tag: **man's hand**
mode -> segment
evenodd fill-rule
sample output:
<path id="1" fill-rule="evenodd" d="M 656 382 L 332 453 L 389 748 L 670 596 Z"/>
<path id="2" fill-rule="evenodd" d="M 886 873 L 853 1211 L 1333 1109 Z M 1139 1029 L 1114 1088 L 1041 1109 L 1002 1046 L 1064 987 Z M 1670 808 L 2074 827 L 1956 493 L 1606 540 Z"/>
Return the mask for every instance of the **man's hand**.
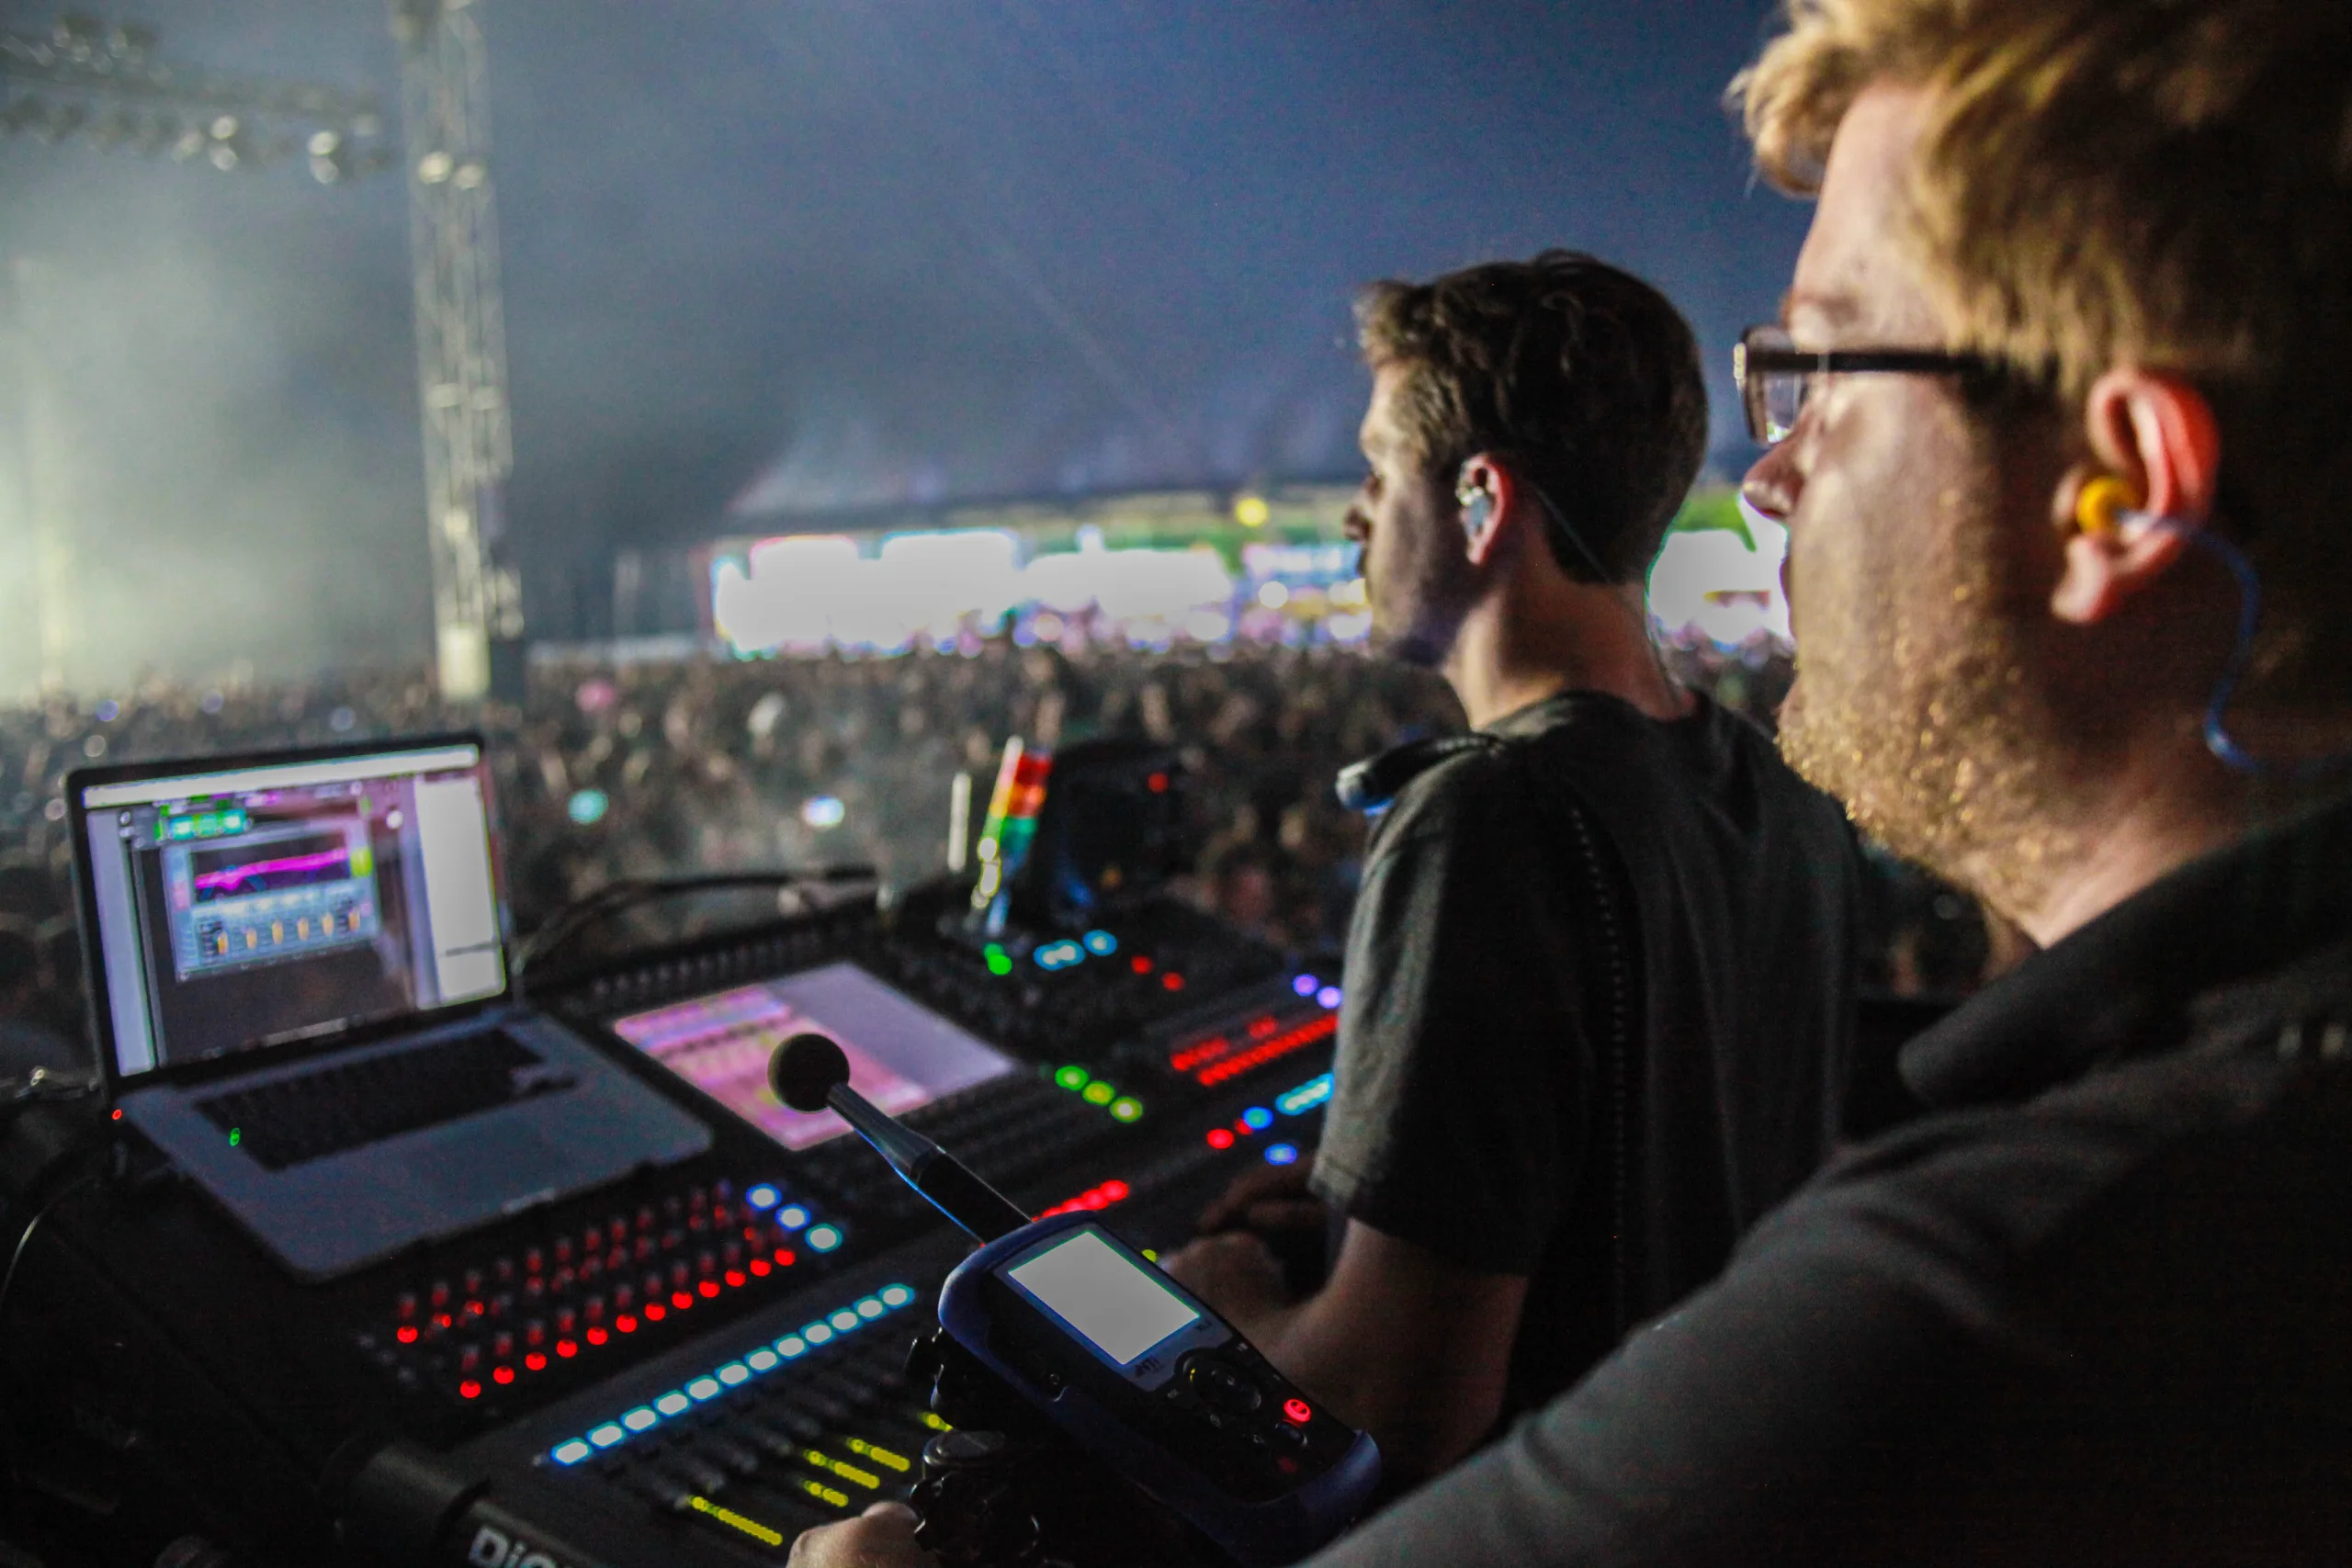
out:
<path id="1" fill-rule="evenodd" d="M 1328 1208 L 1308 1188 L 1309 1162 L 1304 1158 L 1288 1166 L 1257 1165 L 1236 1179 L 1227 1190 L 1206 1207 L 1196 1223 L 1196 1233 L 1204 1236 L 1239 1228 L 1266 1233 L 1324 1228 L 1328 1223 Z"/>
<path id="2" fill-rule="evenodd" d="M 1245 1336 L 1264 1349 L 1274 1327 L 1291 1304 L 1281 1264 L 1263 1240 L 1250 1232 L 1236 1231 L 1201 1238 L 1159 1261 L 1159 1267 L 1206 1302 Z"/>
<path id="3" fill-rule="evenodd" d="M 795 1540 L 789 1558 L 789 1568 L 939 1568 L 938 1559 L 917 1544 L 914 1537 L 915 1513 L 901 1503 L 877 1503 L 867 1508 L 860 1518 L 810 1530 Z"/>

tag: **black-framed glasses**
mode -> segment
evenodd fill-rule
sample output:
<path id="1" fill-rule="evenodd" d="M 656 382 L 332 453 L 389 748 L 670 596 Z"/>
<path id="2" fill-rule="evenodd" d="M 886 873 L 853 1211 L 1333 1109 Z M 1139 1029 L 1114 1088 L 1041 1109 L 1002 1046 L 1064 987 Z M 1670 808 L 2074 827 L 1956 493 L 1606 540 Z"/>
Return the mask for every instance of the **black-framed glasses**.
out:
<path id="1" fill-rule="evenodd" d="M 1800 351 L 1781 327 L 1767 324 L 1747 328 L 1735 348 L 1733 367 L 1751 437 L 1761 445 L 1775 445 L 1791 434 L 1819 376 L 1837 373 L 1871 372 L 1981 376 L 1990 373 L 1993 366 L 1981 356 L 1936 350 L 1888 349 L 1829 351 Z"/>

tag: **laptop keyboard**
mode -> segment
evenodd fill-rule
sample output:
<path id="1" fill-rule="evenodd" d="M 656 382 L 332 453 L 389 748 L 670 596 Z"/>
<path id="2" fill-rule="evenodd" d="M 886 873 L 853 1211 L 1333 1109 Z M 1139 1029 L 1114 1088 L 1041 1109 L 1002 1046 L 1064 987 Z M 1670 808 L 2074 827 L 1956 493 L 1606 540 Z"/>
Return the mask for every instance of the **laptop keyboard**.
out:
<path id="1" fill-rule="evenodd" d="M 309 1074 L 257 1085 L 197 1102 L 201 1112 L 266 1169 L 281 1169 L 571 1086 L 572 1076 L 546 1066 L 538 1055 L 503 1031 L 492 1030 L 412 1049 L 325 1067 Z"/>

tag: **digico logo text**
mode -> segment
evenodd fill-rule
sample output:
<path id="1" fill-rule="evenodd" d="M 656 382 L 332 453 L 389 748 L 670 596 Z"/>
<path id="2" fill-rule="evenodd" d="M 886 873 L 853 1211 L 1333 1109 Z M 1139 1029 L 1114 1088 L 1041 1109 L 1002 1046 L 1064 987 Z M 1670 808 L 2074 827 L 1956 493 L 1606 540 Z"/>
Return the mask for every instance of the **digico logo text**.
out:
<path id="1" fill-rule="evenodd" d="M 566 1568 L 558 1560 L 534 1547 L 525 1539 L 511 1536 L 485 1524 L 480 1527 L 468 1553 L 468 1561 L 475 1568 Z"/>

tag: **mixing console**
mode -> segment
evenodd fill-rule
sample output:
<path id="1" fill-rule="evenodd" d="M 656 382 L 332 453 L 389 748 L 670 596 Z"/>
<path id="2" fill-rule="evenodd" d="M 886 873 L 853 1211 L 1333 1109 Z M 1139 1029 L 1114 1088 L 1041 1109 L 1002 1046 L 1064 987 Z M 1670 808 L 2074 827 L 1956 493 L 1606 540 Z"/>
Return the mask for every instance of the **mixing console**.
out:
<path id="1" fill-rule="evenodd" d="M 20 1433 L 83 1433 L 55 1456 L 88 1495 L 116 1475 L 104 1529 L 128 1533 L 149 1512 L 175 1534 L 196 1520 L 255 1565 L 301 1560 L 341 1516 L 349 1540 L 396 1539 L 398 1522 L 344 1498 L 338 1479 L 390 1438 L 422 1446 L 463 1495 L 500 1506 L 502 1540 L 536 1530 L 575 1550 L 555 1568 L 775 1562 L 798 1530 L 907 1490 L 942 1422 L 901 1369 L 965 1244 L 858 1139 L 781 1122 L 728 1057 L 729 1030 L 769 1031 L 805 1015 L 841 1033 L 915 1099 L 906 1120 L 964 1158 L 1034 1215 L 1082 1208 L 1145 1250 L 1182 1245 L 1200 1207 L 1244 1168 L 1306 1158 L 1320 1130 L 1340 993 L 1329 976 L 1301 972 L 1192 911 L 1161 905 L 1098 931 L 978 942 L 940 923 L 958 897 L 911 900 L 888 919 L 870 910 L 821 913 L 543 987 L 536 998 L 715 1129 L 709 1155 L 537 1209 L 324 1286 L 287 1277 L 217 1210 L 129 1145 L 130 1176 L 68 1190 L 28 1247 L 1 1327 Z M 483 1561 L 471 1536 L 435 1545 L 441 1562 Z M 650 1015 L 680 1021 L 666 1033 L 627 1026 Z M 164 1536 L 116 1554 L 148 1562 Z M 665 1041 L 701 1056 L 665 1066 Z M 88 1348 L 139 1344 L 128 1360 Z"/>

